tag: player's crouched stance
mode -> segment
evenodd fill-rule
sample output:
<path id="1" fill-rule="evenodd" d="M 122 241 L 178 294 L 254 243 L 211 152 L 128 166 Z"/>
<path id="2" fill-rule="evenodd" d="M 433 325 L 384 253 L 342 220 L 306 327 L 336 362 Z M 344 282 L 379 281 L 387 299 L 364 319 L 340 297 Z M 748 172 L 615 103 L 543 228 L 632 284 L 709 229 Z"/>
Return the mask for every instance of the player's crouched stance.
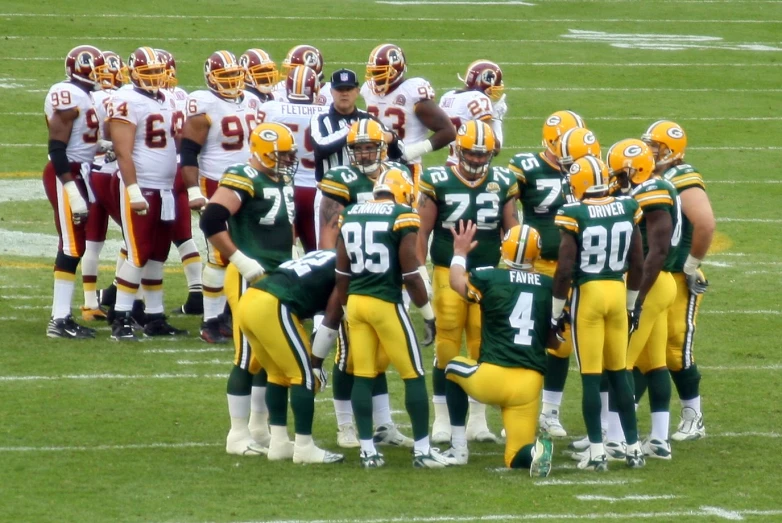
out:
<path id="1" fill-rule="evenodd" d="M 483 267 L 466 271 L 466 256 L 478 244 L 474 239 L 478 226 L 470 221 L 465 224 L 460 221 L 459 231 L 452 230 L 454 237 L 454 254 L 450 266 L 450 287 L 470 302 L 479 303 L 482 315 L 480 356 L 478 361 L 462 357 L 453 358 L 446 366 L 446 394 L 451 426 L 451 447 L 444 454 L 460 465 L 468 463 L 468 452 L 465 428 L 469 396 L 482 403 L 500 406 L 507 434 L 504 462 L 508 468 L 529 468 L 531 477 L 546 477 L 550 472 L 554 445 L 547 433 L 542 433 L 536 440 L 537 414 L 546 366 L 546 346 L 559 345 L 550 327 L 553 278 L 533 271 L 533 266 L 540 253 L 541 246 L 539 232 L 526 225 L 516 225 L 506 233 L 501 246 L 502 259 L 508 268 Z"/>

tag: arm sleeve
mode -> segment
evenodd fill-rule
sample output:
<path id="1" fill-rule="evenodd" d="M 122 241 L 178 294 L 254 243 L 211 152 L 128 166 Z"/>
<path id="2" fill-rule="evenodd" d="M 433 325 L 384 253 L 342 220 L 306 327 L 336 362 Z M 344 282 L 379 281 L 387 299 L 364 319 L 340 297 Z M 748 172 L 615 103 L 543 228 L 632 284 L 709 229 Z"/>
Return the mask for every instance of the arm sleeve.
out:
<path id="1" fill-rule="evenodd" d="M 310 132 L 311 142 L 317 159 L 331 155 L 339 151 L 346 145 L 349 128 L 348 126 L 331 131 L 328 130 L 330 123 L 328 113 L 314 117 L 311 121 Z"/>

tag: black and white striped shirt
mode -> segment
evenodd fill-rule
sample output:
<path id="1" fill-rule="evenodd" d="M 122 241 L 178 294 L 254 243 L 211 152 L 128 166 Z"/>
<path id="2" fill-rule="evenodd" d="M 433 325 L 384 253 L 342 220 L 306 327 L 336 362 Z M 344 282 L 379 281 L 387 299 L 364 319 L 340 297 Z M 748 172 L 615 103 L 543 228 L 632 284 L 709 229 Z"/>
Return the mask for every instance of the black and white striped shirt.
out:
<path id="1" fill-rule="evenodd" d="M 351 124 L 361 119 L 372 118 L 368 112 L 358 109 L 347 115 L 339 113 L 332 104 L 328 112 L 313 117 L 310 126 L 310 137 L 315 155 L 315 175 L 317 182 L 321 181 L 325 172 L 332 168 L 349 164 L 346 147 L 347 137 Z"/>

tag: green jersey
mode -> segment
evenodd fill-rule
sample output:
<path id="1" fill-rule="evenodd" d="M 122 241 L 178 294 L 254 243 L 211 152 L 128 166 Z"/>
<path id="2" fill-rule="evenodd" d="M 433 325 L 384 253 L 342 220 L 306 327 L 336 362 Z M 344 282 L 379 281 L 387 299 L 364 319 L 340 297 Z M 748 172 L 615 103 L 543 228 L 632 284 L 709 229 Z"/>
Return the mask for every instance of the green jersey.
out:
<path id="1" fill-rule="evenodd" d="M 678 194 L 692 188 L 699 188 L 705 191 L 705 184 L 701 175 L 694 167 L 688 164 L 682 164 L 670 168 L 664 173 L 663 178 L 673 184 Z M 687 219 L 686 215 L 682 213 L 681 220 L 682 225 L 681 230 L 681 240 L 678 249 L 675 261 L 670 266 L 670 272 L 683 272 L 683 267 L 690 252 L 692 244 L 693 226 L 691 222 Z"/>
<path id="2" fill-rule="evenodd" d="M 660 210 L 670 213 L 672 223 L 672 233 L 669 251 L 663 265 L 662 271 L 670 272 L 674 269 L 677 259 L 679 246 L 681 239 L 682 229 L 681 208 L 679 196 L 673 184 L 661 178 L 653 177 L 633 189 L 632 195 L 639 204 L 644 213 Z M 640 229 L 642 234 L 644 257 L 648 252 L 648 247 L 646 221 L 645 216 L 640 223 Z"/>
<path id="3" fill-rule="evenodd" d="M 351 276 L 348 294 L 371 296 L 392 303 L 402 303 L 402 273 L 399 258 L 399 246 L 404 236 L 411 233 L 416 234 L 420 226 L 420 219 L 413 209 L 390 200 L 371 200 L 367 202 L 350 205 L 341 213 L 339 226 L 342 239 L 350 261 Z"/>
<path id="4" fill-rule="evenodd" d="M 484 362 L 505 367 L 524 367 L 544 373 L 546 369 L 546 342 L 549 330 L 551 316 L 553 279 L 541 273 L 485 267 L 469 271 L 468 296 L 469 301 L 481 303 L 481 341 L 479 362 Z"/>
<path id="5" fill-rule="evenodd" d="M 467 268 L 490 266 L 497 266 L 500 258 L 502 212 L 505 204 L 518 195 L 518 188 L 511 173 L 504 167 L 490 167 L 489 172 L 479 180 L 471 181 L 464 178 L 451 166 L 427 168 L 420 177 L 419 187 L 421 192 L 433 200 L 437 208 L 437 217 L 433 230 L 433 238 L 430 250 L 432 263 L 436 266 L 449 267 L 453 253 L 453 236 L 449 228 L 458 226 L 459 220 L 470 221 L 477 224 L 476 239 L 480 245 L 467 256 Z"/>
<path id="6" fill-rule="evenodd" d="M 218 185 L 233 190 L 241 199 L 241 207 L 228 221 L 229 232 L 232 240 L 241 252 L 260 263 L 266 271 L 274 270 L 283 262 L 290 259 L 293 245 L 293 188 L 290 178 L 286 177 L 276 181 L 247 164 L 239 164 L 228 167 Z"/>
<path id="7" fill-rule="evenodd" d="M 628 255 L 634 227 L 642 219 L 642 212 L 637 202 L 629 197 L 604 197 L 600 198 L 588 198 L 580 202 L 566 204 L 560 208 L 554 221 L 561 230 L 575 235 L 578 251 L 573 278 L 574 285 L 578 286 L 591 281 L 617 280 L 621 282 L 628 267 Z"/>
<path id="8" fill-rule="evenodd" d="M 541 238 L 541 258 L 547 260 L 556 260 L 558 256 L 560 237 L 559 231 L 554 222 L 558 209 L 567 202 L 563 189 L 565 182 L 559 168 L 546 159 L 543 153 L 521 153 L 512 157 L 509 164 L 509 168 L 516 177 L 518 183 L 519 197 L 522 206 L 524 222 L 537 230 Z"/>
<path id="9" fill-rule="evenodd" d="M 354 203 L 362 203 L 372 199 L 375 180 L 364 174 L 356 168 L 351 166 L 341 166 L 333 168 L 326 172 L 319 185 L 324 197 L 332 198 L 344 207 Z M 410 175 L 409 169 L 401 164 L 394 162 L 383 162 L 380 167 L 384 172 L 391 168 L 397 168 Z"/>
<path id="10" fill-rule="evenodd" d="M 309 318 L 320 312 L 324 311 L 335 284 L 335 277 L 336 255 L 334 250 L 322 250 L 311 252 L 300 258 L 284 262 L 252 286 L 276 296 L 295 315 L 300 319 Z"/>

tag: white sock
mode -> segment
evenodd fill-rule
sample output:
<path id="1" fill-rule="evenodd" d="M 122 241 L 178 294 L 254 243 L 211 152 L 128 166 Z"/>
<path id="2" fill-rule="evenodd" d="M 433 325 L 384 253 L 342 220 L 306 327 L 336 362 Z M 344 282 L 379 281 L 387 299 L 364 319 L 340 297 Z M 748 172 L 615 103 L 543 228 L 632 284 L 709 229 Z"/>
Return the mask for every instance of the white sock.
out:
<path id="1" fill-rule="evenodd" d="M 90 309 L 97 309 L 99 305 L 96 292 L 96 280 L 98 273 L 99 255 L 105 242 L 98 242 L 86 241 L 85 246 L 85 251 L 81 263 L 81 268 L 84 292 L 84 306 Z M 96 279 L 88 283 L 89 282 L 83 281 L 89 277 Z"/>
<path id="2" fill-rule="evenodd" d="M 466 434 L 466 426 L 457 426 L 451 425 L 451 443 L 453 447 L 462 448 L 467 445 Z"/>
<path id="3" fill-rule="evenodd" d="M 670 413 L 667 411 L 663 411 L 659 412 L 651 412 L 652 424 L 651 433 L 650 435 L 652 439 L 657 439 L 663 441 L 668 440 L 668 436 L 670 419 Z"/>
<path id="4" fill-rule="evenodd" d="M 701 396 L 696 396 L 698 397 L 688 400 L 681 400 L 682 407 L 688 407 L 694 409 L 699 416 L 701 413 Z"/>
<path id="5" fill-rule="evenodd" d="M 231 430 L 248 430 L 248 426 L 250 413 L 250 395 L 240 396 L 227 394 L 228 409 L 231 420 Z"/>
<path id="6" fill-rule="evenodd" d="M 341 426 L 353 422 L 353 412 L 352 405 L 350 400 L 338 400 L 334 399 L 333 403 L 338 426 Z"/>
<path id="7" fill-rule="evenodd" d="M 430 449 L 430 442 L 428 435 L 414 442 L 414 450 L 419 451 L 424 453 L 428 453 Z"/>
<path id="8" fill-rule="evenodd" d="M 600 392 L 601 402 L 601 427 L 603 430 L 607 430 L 609 411 L 609 395 L 608 390 L 604 392 Z"/>
<path id="9" fill-rule="evenodd" d="M 311 435 L 307 435 L 295 434 L 294 440 L 296 445 L 301 447 L 308 446 L 314 444 L 313 440 Z"/>
<path id="10" fill-rule="evenodd" d="M 265 399 L 266 395 L 267 388 L 264 386 L 252 386 L 251 391 L 251 411 L 258 413 L 264 413 L 268 412 Z"/>
<path id="11" fill-rule="evenodd" d="M 486 425 L 486 405 L 476 401 L 472 398 L 469 398 L 469 410 L 468 425 L 476 423 Z"/>
<path id="12" fill-rule="evenodd" d="M 553 410 L 558 411 L 562 401 L 563 391 L 549 391 L 544 389 L 542 392 L 542 399 L 543 405 L 542 409 L 543 413 L 548 413 Z"/>
<path id="13" fill-rule="evenodd" d="M 130 292 L 126 290 L 124 285 L 118 283 L 116 295 L 115 312 L 130 312 L 132 308 L 138 289 L 134 289 Z M 117 274 L 117 278 L 133 285 L 140 285 L 142 274 L 142 268 L 135 266 L 130 260 L 125 260 Z"/>
<path id="14" fill-rule="evenodd" d="M 590 456 L 593 458 L 600 456 L 605 454 L 603 443 L 602 442 L 600 443 L 590 443 Z"/>
<path id="15" fill-rule="evenodd" d="M 393 421 L 391 416 L 390 401 L 390 397 L 388 393 L 372 396 L 373 412 L 373 421 L 375 426 L 386 426 L 393 425 Z"/>
<path id="16" fill-rule="evenodd" d="M 188 287 L 190 292 L 201 292 L 203 287 L 202 284 L 202 274 L 203 266 L 199 252 L 193 239 L 191 238 L 177 247 L 182 263 Z"/>
<path id="17" fill-rule="evenodd" d="M 54 284 L 51 314 L 54 319 L 61 319 L 65 318 L 71 314 L 71 305 L 75 282 L 74 283 L 75 275 L 59 271 L 55 271 L 54 276 Z"/>
<path id="18" fill-rule="evenodd" d="M 448 408 L 444 396 L 433 396 L 433 403 L 435 418 L 435 423 L 443 423 L 450 424 L 450 420 Z"/>
<path id="19" fill-rule="evenodd" d="M 282 442 L 290 441 L 287 430 L 287 426 L 271 425 L 270 430 L 271 439 L 274 441 L 284 441 Z"/>
<path id="20" fill-rule="evenodd" d="M 368 439 L 366 440 L 363 439 L 359 440 L 360 444 L 360 448 L 363 453 L 371 455 L 377 453 L 374 443 L 373 439 Z"/>
<path id="21" fill-rule="evenodd" d="M 163 262 L 151 260 L 149 260 L 145 266 L 142 273 L 142 284 L 141 289 L 143 293 L 145 304 L 145 312 L 149 314 L 164 314 L 163 293 Z"/>
<path id="22" fill-rule="evenodd" d="M 225 269 L 209 264 L 207 264 L 203 271 L 202 282 L 204 289 L 203 303 L 204 311 L 204 321 L 214 319 L 223 312 L 225 296 L 224 297 L 223 288 L 225 277 Z"/>
<path id="23" fill-rule="evenodd" d="M 621 425 L 620 418 L 618 412 L 609 411 L 607 417 L 606 440 L 611 441 L 625 441 L 625 437 Z"/>

